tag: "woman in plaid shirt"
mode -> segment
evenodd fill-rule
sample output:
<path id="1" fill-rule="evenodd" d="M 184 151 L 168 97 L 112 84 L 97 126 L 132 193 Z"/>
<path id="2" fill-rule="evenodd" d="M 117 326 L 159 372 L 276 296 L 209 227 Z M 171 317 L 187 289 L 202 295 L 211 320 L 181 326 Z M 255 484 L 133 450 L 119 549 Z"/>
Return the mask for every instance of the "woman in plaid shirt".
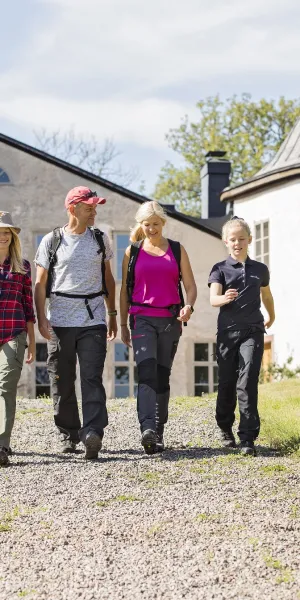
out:
<path id="1" fill-rule="evenodd" d="M 23 259 L 21 253 L 21 247 L 18 235 L 21 229 L 14 225 L 11 216 L 8 212 L 0 212 L 0 466 L 6 466 L 9 462 L 8 454 L 10 453 L 10 439 L 15 417 L 17 385 L 21 375 L 28 334 L 28 347 L 26 363 L 31 364 L 35 358 L 35 345 L 34 326 L 35 318 L 33 309 L 31 271 L 29 262 Z"/>

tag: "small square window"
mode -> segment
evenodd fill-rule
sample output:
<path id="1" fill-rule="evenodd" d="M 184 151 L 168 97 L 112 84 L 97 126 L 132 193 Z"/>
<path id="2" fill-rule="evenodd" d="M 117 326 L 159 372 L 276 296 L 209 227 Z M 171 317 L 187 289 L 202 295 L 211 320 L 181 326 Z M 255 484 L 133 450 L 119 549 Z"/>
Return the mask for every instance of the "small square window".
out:
<path id="1" fill-rule="evenodd" d="M 114 347 L 115 351 L 115 361 L 118 362 L 128 362 L 129 360 L 129 348 L 125 345 L 122 343 L 115 343 Z"/>
<path id="2" fill-rule="evenodd" d="M 263 223 L 263 235 L 264 237 L 268 237 L 269 235 L 269 223 L 268 221 Z"/>
<path id="3" fill-rule="evenodd" d="M 255 236 L 256 240 L 259 240 L 261 237 L 261 225 L 259 224 L 258 223 L 255 227 Z"/>
<path id="4" fill-rule="evenodd" d="M 115 383 L 118 384 L 129 384 L 129 368 L 124 366 L 115 366 Z"/>
<path id="5" fill-rule="evenodd" d="M 208 355 L 208 344 L 206 343 L 198 343 L 194 344 L 194 353 L 195 355 L 194 360 L 204 362 L 202 361 L 207 361 L 209 360 Z"/>
<path id="6" fill-rule="evenodd" d="M 46 385 L 50 384 L 48 372 L 46 366 L 37 366 L 36 369 L 36 384 L 41 385 Z"/>

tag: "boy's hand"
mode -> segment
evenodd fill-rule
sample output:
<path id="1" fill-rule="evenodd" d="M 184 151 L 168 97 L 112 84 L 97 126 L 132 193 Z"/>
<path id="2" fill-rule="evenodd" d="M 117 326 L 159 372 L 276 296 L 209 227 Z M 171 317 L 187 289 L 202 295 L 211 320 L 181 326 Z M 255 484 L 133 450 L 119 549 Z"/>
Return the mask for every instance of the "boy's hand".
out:
<path id="1" fill-rule="evenodd" d="M 275 318 L 271 318 L 269 317 L 264 323 L 265 328 L 267 328 L 267 329 L 271 327 L 275 320 Z"/>
<path id="2" fill-rule="evenodd" d="M 227 304 L 231 302 L 236 299 L 238 295 L 238 291 L 235 289 L 229 289 L 224 293 L 225 303 Z"/>
<path id="3" fill-rule="evenodd" d="M 116 316 L 109 316 L 108 319 L 108 324 L 107 339 L 108 341 L 112 341 L 116 338 L 118 329 L 117 327 L 117 323 Z"/>

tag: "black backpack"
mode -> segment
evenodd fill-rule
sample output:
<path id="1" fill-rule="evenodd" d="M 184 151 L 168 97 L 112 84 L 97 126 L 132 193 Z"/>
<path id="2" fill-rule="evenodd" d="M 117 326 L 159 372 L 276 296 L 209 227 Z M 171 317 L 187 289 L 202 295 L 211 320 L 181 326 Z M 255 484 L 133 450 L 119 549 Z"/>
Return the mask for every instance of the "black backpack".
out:
<path id="1" fill-rule="evenodd" d="M 102 279 L 102 290 L 96 294 L 84 295 L 77 295 L 65 294 L 61 292 L 56 292 L 57 295 L 61 295 L 71 297 L 79 297 L 87 299 L 93 297 L 103 295 L 108 296 L 108 293 L 105 280 L 105 259 L 106 255 L 105 246 L 103 238 L 104 232 L 96 228 L 89 227 L 99 247 L 98 254 L 102 253 L 101 267 Z M 53 234 L 51 242 L 51 246 L 49 252 L 49 263 L 48 276 L 46 288 L 46 297 L 49 298 L 51 292 L 53 280 L 53 269 L 57 261 L 57 257 L 56 254 L 61 242 L 62 236 L 61 232 L 61 228 L 58 227 L 53 230 Z"/>
<path id="2" fill-rule="evenodd" d="M 128 301 L 130 305 L 135 305 L 148 306 L 152 308 L 167 308 L 175 315 L 173 316 L 178 316 L 180 309 L 185 305 L 181 283 L 182 278 L 180 265 L 181 259 L 181 247 L 180 242 L 168 239 L 168 242 L 170 246 L 177 263 L 179 271 L 178 290 L 180 298 L 180 305 L 172 305 L 165 307 L 159 307 L 151 305 L 137 303 L 132 301 L 133 292 L 135 283 L 134 271 L 139 252 L 143 242 L 143 240 L 135 242 L 131 244 L 129 261 L 127 273 L 126 283 L 126 287 L 127 291 Z"/>

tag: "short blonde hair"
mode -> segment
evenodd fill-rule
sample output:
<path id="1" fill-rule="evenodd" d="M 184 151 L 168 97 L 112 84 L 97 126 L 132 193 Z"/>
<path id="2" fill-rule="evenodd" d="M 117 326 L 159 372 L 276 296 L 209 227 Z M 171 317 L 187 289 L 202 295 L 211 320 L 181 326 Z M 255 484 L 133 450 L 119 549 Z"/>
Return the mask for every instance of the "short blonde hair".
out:
<path id="1" fill-rule="evenodd" d="M 161 220 L 164 226 L 166 222 L 166 214 L 162 206 L 156 201 L 145 201 L 140 207 L 137 212 L 135 216 L 136 224 L 131 230 L 130 241 L 133 242 L 140 241 L 146 238 L 141 224 L 152 216 L 157 215 Z"/>
<path id="2" fill-rule="evenodd" d="M 251 232 L 249 224 L 243 219 L 238 217 L 234 216 L 223 225 L 222 232 L 222 240 L 225 241 L 228 239 L 229 231 L 233 226 L 240 225 L 246 231 L 248 236 L 250 237 L 251 236 Z"/>

